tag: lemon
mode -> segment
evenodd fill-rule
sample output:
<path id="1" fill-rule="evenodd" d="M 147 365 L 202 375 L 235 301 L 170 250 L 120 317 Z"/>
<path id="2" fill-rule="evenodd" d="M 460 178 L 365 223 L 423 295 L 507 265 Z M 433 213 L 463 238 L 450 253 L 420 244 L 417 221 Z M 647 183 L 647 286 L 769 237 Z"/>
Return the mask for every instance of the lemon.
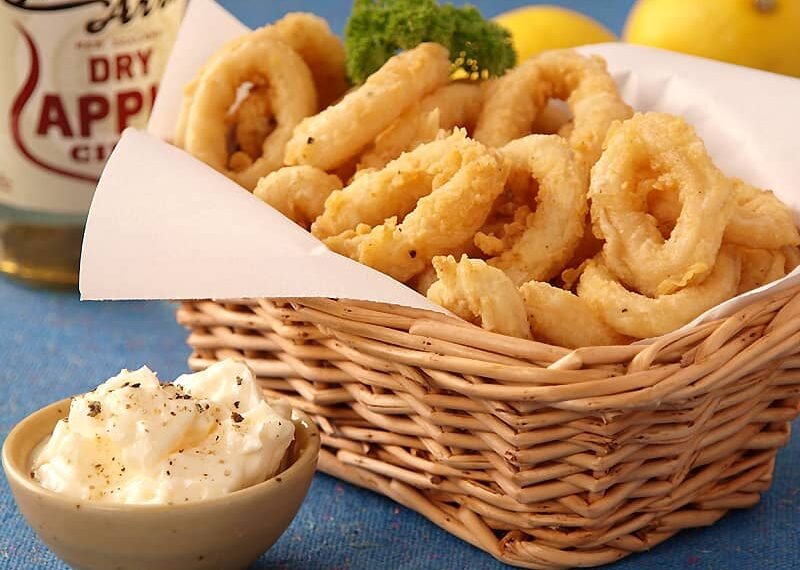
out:
<path id="1" fill-rule="evenodd" d="M 638 0 L 625 25 L 624 39 L 629 42 L 654 46 L 770 71 L 800 77 L 800 0 Z"/>
<path id="2" fill-rule="evenodd" d="M 493 20 L 508 29 L 512 33 L 513 44 L 520 61 L 540 52 L 551 49 L 571 47 L 593 43 L 616 41 L 615 35 L 598 22 L 578 12 L 550 5 L 535 5 L 512 10 L 496 16 Z"/>

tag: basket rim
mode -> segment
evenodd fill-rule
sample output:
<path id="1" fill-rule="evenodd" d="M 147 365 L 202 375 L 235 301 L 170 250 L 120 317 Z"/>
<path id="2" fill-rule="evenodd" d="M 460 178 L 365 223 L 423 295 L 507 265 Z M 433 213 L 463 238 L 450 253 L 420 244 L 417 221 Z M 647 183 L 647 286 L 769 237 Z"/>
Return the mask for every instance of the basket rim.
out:
<path id="1" fill-rule="evenodd" d="M 623 354 L 640 352 L 656 345 L 665 346 L 705 328 L 716 328 L 730 321 L 736 322 L 746 318 L 754 306 L 767 308 L 773 304 L 783 305 L 800 295 L 800 284 L 776 290 L 763 295 L 728 315 L 699 323 L 688 328 L 683 328 L 655 337 L 637 340 L 629 344 L 579 347 L 570 348 L 534 340 L 512 337 L 486 330 L 455 315 L 427 309 L 415 308 L 382 302 L 357 299 L 318 297 L 259 297 L 251 299 L 239 299 L 213 300 L 223 304 L 249 304 L 253 301 L 259 304 L 268 301 L 320 308 L 320 302 L 329 302 L 351 307 L 346 311 L 355 314 L 354 308 L 359 312 L 385 316 L 392 315 L 413 319 L 415 326 L 431 324 L 435 326 L 450 325 L 467 329 L 469 335 L 477 334 L 502 340 L 513 339 L 514 344 L 542 349 L 568 357 L 600 349 L 618 351 Z"/>

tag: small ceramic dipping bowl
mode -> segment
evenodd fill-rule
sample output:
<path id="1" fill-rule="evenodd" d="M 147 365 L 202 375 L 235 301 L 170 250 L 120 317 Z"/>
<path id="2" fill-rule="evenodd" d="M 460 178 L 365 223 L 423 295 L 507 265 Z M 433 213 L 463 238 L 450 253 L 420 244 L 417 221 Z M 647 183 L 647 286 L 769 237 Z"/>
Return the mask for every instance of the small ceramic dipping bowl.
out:
<path id="1" fill-rule="evenodd" d="M 54 553 L 72 567 L 81 570 L 124 570 L 243 569 L 273 545 L 291 523 L 307 493 L 316 466 L 320 445 L 319 433 L 313 422 L 303 413 L 295 411 L 293 416 L 296 429 L 295 441 L 288 451 L 284 469 L 277 475 L 265 481 L 220 498 L 173 505 L 113 505 L 92 503 L 67 497 L 44 488 L 30 476 L 31 455 L 36 446 L 49 436 L 58 420 L 67 416 L 70 402 L 66 399 L 39 410 L 20 422 L 9 434 L 2 449 L 2 464 L 17 505 L 29 524 Z"/>

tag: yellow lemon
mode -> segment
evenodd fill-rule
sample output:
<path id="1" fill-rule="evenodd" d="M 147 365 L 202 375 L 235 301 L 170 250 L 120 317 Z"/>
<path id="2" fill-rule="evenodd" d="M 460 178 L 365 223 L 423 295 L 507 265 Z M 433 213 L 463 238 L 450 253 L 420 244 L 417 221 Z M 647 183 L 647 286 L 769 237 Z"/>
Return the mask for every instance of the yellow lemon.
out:
<path id="1" fill-rule="evenodd" d="M 648 45 L 800 77 L 800 0 L 638 0 L 625 25 L 624 39 L 629 42 Z"/>
<path id="2" fill-rule="evenodd" d="M 535 5 L 512 10 L 496 16 L 493 20 L 511 31 L 514 46 L 520 61 L 538 53 L 550 49 L 565 48 L 588 44 L 615 41 L 615 35 L 596 21 L 578 12 L 554 6 L 544 5 Z"/>

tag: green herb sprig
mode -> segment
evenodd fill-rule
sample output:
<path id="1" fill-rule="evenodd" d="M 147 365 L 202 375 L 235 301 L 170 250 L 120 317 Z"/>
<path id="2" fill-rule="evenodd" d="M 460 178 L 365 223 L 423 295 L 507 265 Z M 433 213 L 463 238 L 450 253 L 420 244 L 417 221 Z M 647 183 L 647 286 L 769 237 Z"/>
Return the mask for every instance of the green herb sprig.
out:
<path id="1" fill-rule="evenodd" d="M 454 70 L 463 70 L 470 77 L 498 76 L 516 64 L 516 56 L 508 30 L 484 18 L 474 6 L 457 7 L 450 4 L 441 5 L 435 0 L 355 0 L 350 17 L 345 28 L 345 44 L 348 76 L 355 85 L 361 83 L 400 50 L 412 48 L 423 42 L 436 42 L 449 49 Z"/>

